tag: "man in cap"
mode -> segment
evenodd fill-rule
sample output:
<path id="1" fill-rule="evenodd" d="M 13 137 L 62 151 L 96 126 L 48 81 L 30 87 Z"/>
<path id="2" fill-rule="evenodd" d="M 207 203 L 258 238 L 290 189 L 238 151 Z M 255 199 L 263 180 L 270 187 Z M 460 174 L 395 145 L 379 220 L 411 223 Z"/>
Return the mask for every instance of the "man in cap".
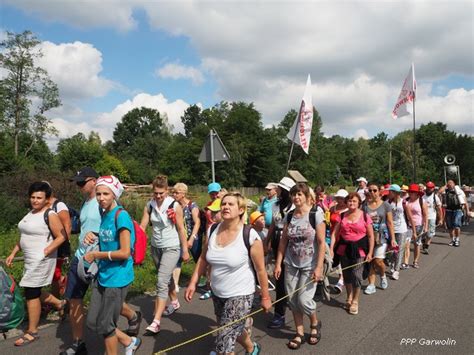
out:
<path id="1" fill-rule="evenodd" d="M 278 184 L 270 182 L 265 187 L 267 197 L 264 198 L 261 204 L 258 208 L 258 211 L 264 214 L 265 227 L 269 228 L 271 224 L 272 220 L 272 208 L 273 204 L 277 202 L 277 192 Z"/>
<path id="2" fill-rule="evenodd" d="M 423 241 L 422 250 L 421 252 L 424 254 L 429 254 L 428 249 L 431 243 L 432 238 L 435 236 L 436 226 L 442 224 L 443 218 L 441 208 L 441 201 L 435 192 L 435 185 L 432 181 L 428 181 L 425 186 L 424 195 L 422 197 L 428 208 L 428 232 L 426 237 Z"/>
<path id="3" fill-rule="evenodd" d="M 366 178 L 364 177 L 360 177 L 356 180 L 358 183 L 358 187 L 356 190 L 356 191 L 359 195 L 361 198 L 362 202 L 364 202 L 366 198 L 366 194 L 368 193 L 367 188 L 367 184 L 368 182 Z"/>

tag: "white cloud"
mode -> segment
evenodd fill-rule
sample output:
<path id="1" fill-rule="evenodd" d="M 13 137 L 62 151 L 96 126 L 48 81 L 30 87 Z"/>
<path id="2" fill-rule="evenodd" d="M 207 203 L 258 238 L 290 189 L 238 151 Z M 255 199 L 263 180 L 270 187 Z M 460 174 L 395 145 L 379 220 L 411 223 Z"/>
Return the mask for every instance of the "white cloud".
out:
<path id="1" fill-rule="evenodd" d="M 355 132 L 354 137 L 355 139 L 364 138 L 362 139 L 367 139 L 370 137 L 365 129 L 359 129 Z"/>
<path id="2" fill-rule="evenodd" d="M 139 93 L 131 99 L 119 104 L 111 112 L 93 113 L 86 113 L 74 106 L 52 110 L 48 115 L 59 132 L 59 138 L 65 138 L 70 137 L 80 132 L 88 135 L 90 131 L 98 132 L 103 141 L 112 139 L 113 132 L 117 124 L 126 113 L 135 108 L 146 107 L 158 110 L 161 114 L 166 116 L 169 124 L 174 127 L 174 132 L 183 132 L 184 128 L 180 119 L 184 112 L 189 106 L 189 104 L 179 99 L 171 102 L 162 94 L 153 95 L 146 93 Z M 54 146 L 58 139 L 52 139 L 49 146 Z"/>
<path id="3" fill-rule="evenodd" d="M 62 99 L 80 99 L 105 96 L 109 91 L 117 85 L 112 81 L 100 75 L 102 71 L 102 53 L 89 43 L 84 43 L 77 41 L 73 43 L 66 43 L 56 44 L 46 41 L 39 44 L 44 56 L 37 61 L 37 64 L 47 70 L 50 77 L 58 86 L 60 93 Z"/>
<path id="4" fill-rule="evenodd" d="M 3 0 L 3 2 L 19 8 L 30 14 L 37 15 L 46 21 L 51 22 L 57 22 L 81 28 L 100 27 L 112 27 L 122 31 L 127 31 L 135 28 L 137 24 L 133 17 L 133 4 L 137 1 L 119 0 L 111 0 L 101 1 L 91 0 L 69 1 L 60 1 L 15 0 Z"/>
<path id="5" fill-rule="evenodd" d="M 314 103 L 323 117 L 323 130 L 327 133 L 354 136 L 358 129 L 365 129 L 370 136 L 382 130 L 394 134 L 410 127 L 410 119 L 406 117 L 394 122 L 389 116 L 411 62 L 415 62 L 418 83 L 417 120 L 419 124 L 430 120 L 447 122 L 449 129 L 472 133 L 472 107 L 473 91 L 461 88 L 451 88 L 444 97 L 431 97 L 429 89 L 433 81 L 457 75 L 474 78 L 474 33 L 472 29 L 472 1 L 431 2 L 399 1 L 370 2 L 366 1 L 299 2 L 283 1 L 238 2 L 228 1 L 162 1 L 126 0 L 122 1 L 88 2 L 88 6 L 82 6 L 84 2 L 66 2 L 59 6 L 54 2 L 39 3 L 25 0 L 8 0 L 12 5 L 37 14 L 50 21 L 57 21 L 87 28 L 105 26 L 124 31 L 134 28 L 133 10 L 144 10 L 152 27 L 173 35 L 186 36 L 202 60 L 201 69 L 212 76 L 217 84 L 217 100 L 242 100 L 255 103 L 256 108 L 261 111 L 265 124 L 279 122 L 289 108 L 297 108 L 303 92 L 306 75 L 310 72 L 314 86 Z M 170 78 L 200 78 L 178 66 L 161 68 Z"/>
<path id="6" fill-rule="evenodd" d="M 160 68 L 156 69 L 155 74 L 162 78 L 170 78 L 175 80 L 180 79 L 190 79 L 194 85 L 201 85 L 204 81 L 204 77 L 201 71 L 194 67 L 181 65 L 177 63 L 169 63 Z"/>

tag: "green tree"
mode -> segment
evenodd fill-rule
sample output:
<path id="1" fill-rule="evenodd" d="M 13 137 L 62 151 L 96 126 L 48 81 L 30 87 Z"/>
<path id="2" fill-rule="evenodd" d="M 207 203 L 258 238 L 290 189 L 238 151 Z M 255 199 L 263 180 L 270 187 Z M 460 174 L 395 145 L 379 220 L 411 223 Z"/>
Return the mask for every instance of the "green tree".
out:
<path id="1" fill-rule="evenodd" d="M 59 168 L 63 171 L 76 171 L 85 166 L 95 166 L 104 157 L 105 149 L 101 146 L 100 141 L 98 143 L 95 135 L 93 132 L 87 139 L 83 133 L 79 133 L 69 138 L 61 139 L 58 144 L 57 149 L 57 157 Z"/>
<path id="2" fill-rule="evenodd" d="M 40 42 L 32 32 L 25 31 L 20 34 L 8 32 L 5 40 L 0 43 L 0 65 L 6 73 L 4 77 L 0 82 L 0 127 L 13 138 L 13 149 L 15 157 L 19 157 L 20 149 L 20 140 L 25 134 L 31 137 L 29 145 L 24 148 L 22 152 L 25 157 L 30 153 L 33 146 L 48 134 L 57 134 L 56 129 L 51 125 L 51 121 L 45 116 L 46 112 L 55 107 L 60 106 L 59 92 L 57 86 L 49 77 L 45 69 L 36 66 L 35 61 L 43 55 L 38 48 Z"/>
<path id="3" fill-rule="evenodd" d="M 163 171 L 166 150 L 171 141 L 170 129 L 165 115 L 161 115 L 159 111 L 150 108 L 143 107 L 133 109 L 124 115 L 121 120 L 117 125 L 113 133 L 112 152 L 123 161 L 132 181 L 140 183 L 149 183 L 157 173 Z"/>

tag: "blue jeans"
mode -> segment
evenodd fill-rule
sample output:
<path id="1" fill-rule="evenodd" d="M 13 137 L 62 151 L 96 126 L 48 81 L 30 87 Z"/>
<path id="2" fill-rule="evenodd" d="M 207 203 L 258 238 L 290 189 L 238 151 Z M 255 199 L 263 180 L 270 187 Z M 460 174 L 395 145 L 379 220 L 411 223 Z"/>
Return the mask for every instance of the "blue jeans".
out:
<path id="1" fill-rule="evenodd" d="M 457 229 L 455 228 L 460 228 L 462 223 L 462 217 L 463 215 L 462 210 L 458 209 L 460 210 L 446 210 L 446 216 L 445 214 L 446 224 L 448 230 Z"/>

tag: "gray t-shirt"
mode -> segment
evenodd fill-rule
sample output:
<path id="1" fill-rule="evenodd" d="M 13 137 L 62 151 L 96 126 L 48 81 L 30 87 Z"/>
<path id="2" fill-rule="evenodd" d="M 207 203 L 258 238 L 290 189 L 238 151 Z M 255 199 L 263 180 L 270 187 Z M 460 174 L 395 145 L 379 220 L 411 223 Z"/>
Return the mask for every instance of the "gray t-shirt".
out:
<path id="1" fill-rule="evenodd" d="M 373 223 L 372 225 L 375 232 L 380 232 L 386 241 L 389 237 L 386 223 L 387 213 L 392 212 L 392 209 L 390 205 L 387 201 L 383 201 L 383 202 L 379 207 L 375 209 L 371 209 L 368 205 L 364 205 L 363 209 L 371 218 Z M 383 239 L 382 242 L 386 242 Z"/>
<path id="2" fill-rule="evenodd" d="M 297 217 L 293 214 L 291 221 L 288 221 L 288 214 L 285 218 L 285 222 L 288 226 L 288 244 L 286 249 L 284 263 L 293 267 L 303 269 L 312 269 L 315 267 L 317 259 L 317 250 L 316 231 L 311 224 L 309 218 L 315 218 L 315 226 L 324 223 L 324 216 L 321 210 L 319 209 L 314 213 L 310 212 L 300 217 Z"/>

